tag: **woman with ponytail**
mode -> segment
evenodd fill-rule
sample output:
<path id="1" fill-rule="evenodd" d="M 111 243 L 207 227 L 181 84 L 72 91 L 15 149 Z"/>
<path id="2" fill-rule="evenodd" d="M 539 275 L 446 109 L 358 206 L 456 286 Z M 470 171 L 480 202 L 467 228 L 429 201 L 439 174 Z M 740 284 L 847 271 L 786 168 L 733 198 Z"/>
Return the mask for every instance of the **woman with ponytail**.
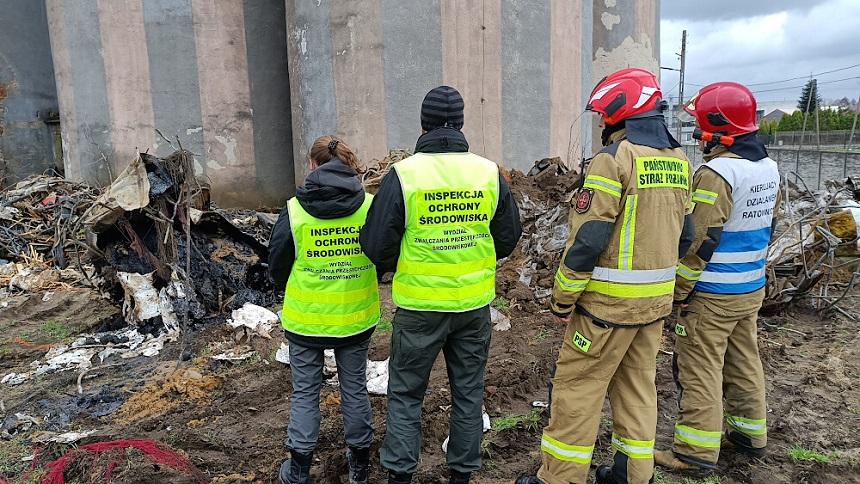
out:
<path id="1" fill-rule="evenodd" d="M 366 387 L 366 366 L 369 340 L 379 320 L 379 297 L 375 267 L 360 249 L 358 232 L 364 223 L 373 196 L 365 193 L 358 176 L 360 162 L 350 148 L 339 138 L 328 135 L 316 139 L 308 154 L 310 173 L 294 198 L 290 199 L 274 227 L 269 247 L 270 272 L 277 290 L 285 295 L 281 321 L 288 340 L 293 389 L 287 443 L 291 457 L 282 464 L 278 475 L 282 484 L 307 484 L 320 427 L 320 392 L 325 349 L 334 348 L 337 364 L 351 484 L 367 484 L 371 447 L 373 437 L 371 409 Z"/>

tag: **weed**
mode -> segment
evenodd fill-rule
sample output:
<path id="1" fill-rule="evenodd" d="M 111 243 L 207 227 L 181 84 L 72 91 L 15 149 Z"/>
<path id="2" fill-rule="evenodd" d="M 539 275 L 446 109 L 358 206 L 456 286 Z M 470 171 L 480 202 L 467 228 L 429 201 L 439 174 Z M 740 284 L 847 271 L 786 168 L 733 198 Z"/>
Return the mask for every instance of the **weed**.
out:
<path id="1" fill-rule="evenodd" d="M 481 442 L 481 446 L 482 454 L 488 459 L 492 459 L 492 450 L 491 452 L 492 443 L 489 438 L 484 437 Z"/>
<path id="2" fill-rule="evenodd" d="M 65 340 L 71 336 L 70 330 L 63 324 L 56 321 L 47 321 L 40 326 L 39 333 L 50 341 L 53 342 L 57 342 Z"/>
<path id="3" fill-rule="evenodd" d="M 0 476 L 12 476 L 19 475 L 29 467 L 30 463 L 21 460 L 32 454 L 32 450 L 21 437 L 6 441 L 0 440 Z"/>
<path id="4" fill-rule="evenodd" d="M 537 342 L 542 342 L 546 340 L 551 334 L 551 333 L 548 329 L 544 328 L 540 330 L 540 332 L 535 336 L 534 340 Z"/>
<path id="5" fill-rule="evenodd" d="M 506 298 L 499 296 L 493 302 L 493 307 L 500 311 L 504 313 L 508 312 L 510 308 L 510 302 Z"/>
<path id="6" fill-rule="evenodd" d="M 392 331 L 393 327 L 392 323 L 392 319 L 384 316 L 379 320 L 377 327 L 377 333 L 388 333 Z"/>
<path id="7" fill-rule="evenodd" d="M 831 456 L 809 449 L 804 448 L 796 445 L 787 450 L 787 454 L 794 462 L 811 461 L 826 464 L 831 462 L 832 458 Z"/>
<path id="8" fill-rule="evenodd" d="M 715 475 L 711 475 L 701 480 L 690 478 L 684 478 L 681 484 L 719 484 L 722 482 L 720 477 Z M 663 482 L 668 482 L 667 480 Z"/>
<path id="9" fill-rule="evenodd" d="M 521 426 L 527 430 L 534 432 L 540 431 L 540 427 L 542 412 L 542 408 L 535 408 L 525 415 L 513 415 L 497 418 L 492 424 L 492 429 L 496 431 L 502 431 L 512 429 Z"/>
<path id="10" fill-rule="evenodd" d="M 654 472 L 654 483 L 657 484 L 669 484 L 670 482 L 665 475 L 662 469 L 655 467 Z"/>

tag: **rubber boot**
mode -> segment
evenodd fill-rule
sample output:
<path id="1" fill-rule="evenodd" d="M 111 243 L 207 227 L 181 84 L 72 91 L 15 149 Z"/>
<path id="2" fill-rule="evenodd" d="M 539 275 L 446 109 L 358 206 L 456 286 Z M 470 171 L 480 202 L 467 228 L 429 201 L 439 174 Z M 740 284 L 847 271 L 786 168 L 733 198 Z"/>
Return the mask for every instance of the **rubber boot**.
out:
<path id="1" fill-rule="evenodd" d="M 291 458 L 283 462 L 279 471 L 279 484 L 307 484 L 309 481 L 310 470 L 313 458 L 313 453 L 306 454 L 302 454 L 296 451 L 290 450 Z"/>
<path id="2" fill-rule="evenodd" d="M 347 453 L 347 458 L 349 469 L 349 484 L 367 484 L 368 480 L 370 463 L 370 448 L 358 448 L 350 447 Z"/>
<path id="3" fill-rule="evenodd" d="M 751 446 L 751 442 L 749 437 L 737 432 L 732 431 L 725 434 L 721 444 L 722 447 L 731 447 L 737 452 L 746 455 L 746 456 L 760 459 L 766 456 L 766 448 L 755 448 Z"/>
<path id="4" fill-rule="evenodd" d="M 614 478 L 612 474 L 612 467 L 608 465 L 602 465 L 597 468 L 595 475 L 597 484 L 618 484 Z"/>
<path id="5" fill-rule="evenodd" d="M 537 476 L 531 475 L 525 475 L 519 477 L 515 482 L 515 484 L 544 484 Z"/>
<path id="6" fill-rule="evenodd" d="M 676 457 L 673 451 L 669 450 L 654 450 L 654 460 L 656 465 L 667 468 L 671 470 L 680 471 L 701 470 L 701 467 L 682 461 Z"/>
<path id="7" fill-rule="evenodd" d="M 412 481 L 413 474 L 398 474 L 391 472 L 389 472 L 388 484 L 410 484 Z"/>
<path id="8" fill-rule="evenodd" d="M 468 484 L 470 481 L 471 473 L 464 473 L 453 470 L 450 470 L 449 484 Z"/>

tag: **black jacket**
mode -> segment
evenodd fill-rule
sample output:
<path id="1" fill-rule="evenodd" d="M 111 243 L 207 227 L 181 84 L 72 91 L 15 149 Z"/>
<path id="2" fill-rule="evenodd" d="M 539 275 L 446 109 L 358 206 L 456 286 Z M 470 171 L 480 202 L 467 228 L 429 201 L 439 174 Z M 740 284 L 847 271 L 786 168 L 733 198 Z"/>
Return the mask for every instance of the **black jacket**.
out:
<path id="1" fill-rule="evenodd" d="M 365 253 L 377 267 L 378 274 L 395 271 L 400 252 L 401 240 L 405 232 L 405 208 L 401 184 L 395 170 L 391 170 L 384 178 L 370 208 L 365 225 L 360 232 L 360 243 Z M 505 258 L 512 253 L 522 234 L 519 211 L 506 180 L 499 174 L 499 200 L 496 213 L 490 223 L 490 229 L 494 242 L 497 259 Z M 414 152 L 421 153 L 468 152 L 469 145 L 461 131 L 452 128 L 442 127 L 426 133 L 419 138 Z"/>
<path id="2" fill-rule="evenodd" d="M 303 208 L 312 216 L 321 219 L 332 219 L 346 217 L 357 211 L 364 204 L 365 193 L 355 171 L 339 159 L 335 158 L 319 167 L 308 175 L 303 186 L 298 188 L 296 197 Z M 278 294 L 282 294 L 285 290 L 296 256 L 288 209 L 284 207 L 274 227 L 269 245 L 269 271 Z M 347 338 L 317 337 L 302 336 L 285 331 L 289 340 L 302 346 L 314 348 L 338 348 L 362 342 L 371 337 L 375 327 L 364 332 Z"/>

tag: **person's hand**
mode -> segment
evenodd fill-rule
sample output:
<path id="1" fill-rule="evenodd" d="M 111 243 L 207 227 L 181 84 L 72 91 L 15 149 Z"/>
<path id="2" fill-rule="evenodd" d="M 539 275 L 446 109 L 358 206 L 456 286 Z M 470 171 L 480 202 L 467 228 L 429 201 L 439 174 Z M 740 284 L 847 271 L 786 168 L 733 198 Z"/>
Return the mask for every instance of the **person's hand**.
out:
<path id="1" fill-rule="evenodd" d="M 568 325 L 571 321 L 571 315 L 569 314 L 563 317 L 557 315 L 553 315 L 556 323 L 563 325 Z"/>

